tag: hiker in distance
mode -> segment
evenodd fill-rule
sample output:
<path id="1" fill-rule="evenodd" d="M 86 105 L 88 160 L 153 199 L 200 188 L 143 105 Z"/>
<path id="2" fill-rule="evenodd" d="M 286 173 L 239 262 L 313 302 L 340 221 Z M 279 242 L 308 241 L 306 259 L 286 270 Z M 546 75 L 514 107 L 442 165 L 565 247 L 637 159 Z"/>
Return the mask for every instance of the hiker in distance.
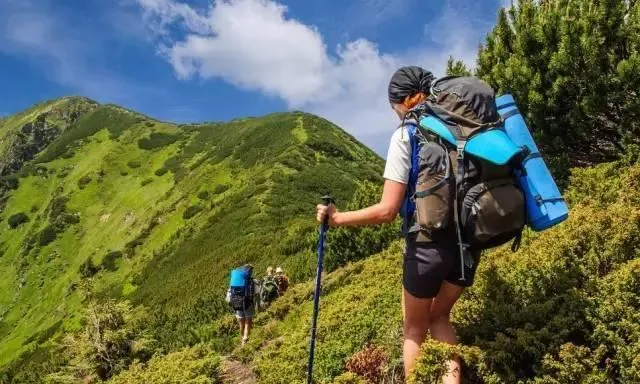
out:
<path id="1" fill-rule="evenodd" d="M 277 267 L 276 269 L 275 278 L 276 283 L 278 287 L 278 291 L 280 297 L 281 296 L 287 291 L 289 284 L 289 280 L 287 276 L 281 267 Z"/>
<path id="2" fill-rule="evenodd" d="M 409 375 L 419 354 L 419 350 L 429 331 L 435 340 L 456 345 L 456 334 L 449 317 L 451 310 L 465 288 L 472 284 L 480 253 L 473 253 L 474 262 L 471 267 L 464 266 L 465 279 L 461 281 L 462 268 L 455 231 L 449 236 L 438 241 L 419 239 L 420 229 L 415 229 L 415 217 L 405 218 L 404 232 L 406 243 L 404 252 L 403 273 L 403 351 L 405 375 Z M 333 206 L 317 205 L 317 219 L 320 223 L 328 216 L 330 226 L 374 225 L 392 222 L 400 212 L 412 188 L 408 188 L 412 166 L 411 156 L 412 150 L 406 118 L 409 111 L 421 104 L 427 99 L 434 76 L 430 72 L 415 66 L 401 67 L 393 74 L 388 87 L 388 97 L 391 107 L 402 123 L 393 133 L 390 140 L 384 173 L 384 186 L 380 202 L 362 210 L 340 212 Z M 448 362 L 448 372 L 443 378 L 444 383 L 460 383 L 460 361 L 456 359 Z"/>
<path id="3" fill-rule="evenodd" d="M 226 296 L 226 301 L 233 309 L 240 328 L 240 332 L 242 339 L 242 346 L 244 346 L 249 339 L 252 323 L 252 319 L 255 312 L 255 298 L 256 284 L 252 276 L 253 268 L 252 264 L 246 264 L 231 271 L 229 287 Z"/>

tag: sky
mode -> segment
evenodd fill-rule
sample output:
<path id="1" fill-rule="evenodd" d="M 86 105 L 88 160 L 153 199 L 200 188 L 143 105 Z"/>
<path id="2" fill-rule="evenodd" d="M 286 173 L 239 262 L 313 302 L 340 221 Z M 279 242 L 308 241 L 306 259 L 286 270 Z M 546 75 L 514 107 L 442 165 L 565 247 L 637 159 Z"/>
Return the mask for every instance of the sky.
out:
<path id="1" fill-rule="evenodd" d="M 68 95 L 82 95 L 103 103 L 114 103 L 159 119 L 181 123 L 225 120 L 291 110 L 301 110 L 319 115 L 339 125 L 381 156 L 386 157 L 388 141 L 398 122 L 387 101 L 387 84 L 393 72 L 402 65 L 419 65 L 441 77 L 450 55 L 473 67 L 479 45 L 494 25 L 498 9 L 509 0 L 74 0 L 0 0 L 0 116 L 18 112 L 38 102 Z"/>

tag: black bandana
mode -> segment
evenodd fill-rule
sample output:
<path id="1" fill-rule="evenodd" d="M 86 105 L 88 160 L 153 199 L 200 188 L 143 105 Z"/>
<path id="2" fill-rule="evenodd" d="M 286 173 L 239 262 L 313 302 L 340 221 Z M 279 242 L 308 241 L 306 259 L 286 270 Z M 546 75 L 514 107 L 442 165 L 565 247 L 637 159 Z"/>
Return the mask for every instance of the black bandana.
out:
<path id="1" fill-rule="evenodd" d="M 428 94 L 432 82 L 435 78 L 432 73 L 416 66 L 406 66 L 397 70 L 393 75 L 390 81 L 388 89 L 388 95 L 390 103 L 401 103 L 408 96 L 414 95 L 420 92 Z"/>

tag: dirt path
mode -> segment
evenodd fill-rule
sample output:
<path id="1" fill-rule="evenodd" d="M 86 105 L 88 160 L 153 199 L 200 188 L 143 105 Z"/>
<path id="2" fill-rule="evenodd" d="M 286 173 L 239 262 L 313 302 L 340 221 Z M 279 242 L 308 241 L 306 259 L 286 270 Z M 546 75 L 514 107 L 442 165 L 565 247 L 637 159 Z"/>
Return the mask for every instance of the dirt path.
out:
<path id="1" fill-rule="evenodd" d="M 249 368 L 238 361 L 230 359 L 225 357 L 222 362 L 222 373 L 221 378 L 223 384 L 256 384 L 257 382 L 256 378 L 252 371 Z"/>

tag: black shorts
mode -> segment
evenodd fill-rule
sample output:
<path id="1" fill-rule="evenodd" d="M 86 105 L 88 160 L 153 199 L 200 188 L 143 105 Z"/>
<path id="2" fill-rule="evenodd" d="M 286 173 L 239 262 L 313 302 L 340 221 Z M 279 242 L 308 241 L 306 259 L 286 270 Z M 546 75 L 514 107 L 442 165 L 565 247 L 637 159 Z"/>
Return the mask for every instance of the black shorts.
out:
<path id="1" fill-rule="evenodd" d="M 457 246 L 445 246 L 434 244 L 417 243 L 408 240 L 405 247 L 403 269 L 403 286 L 412 295 L 419 298 L 434 298 L 438 293 L 443 280 L 460 287 L 468 287 L 472 285 L 480 256 L 480 252 L 473 252 L 473 258 L 474 262 L 471 268 L 465 267 L 465 280 L 461 280 L 461 263 Z"/>

